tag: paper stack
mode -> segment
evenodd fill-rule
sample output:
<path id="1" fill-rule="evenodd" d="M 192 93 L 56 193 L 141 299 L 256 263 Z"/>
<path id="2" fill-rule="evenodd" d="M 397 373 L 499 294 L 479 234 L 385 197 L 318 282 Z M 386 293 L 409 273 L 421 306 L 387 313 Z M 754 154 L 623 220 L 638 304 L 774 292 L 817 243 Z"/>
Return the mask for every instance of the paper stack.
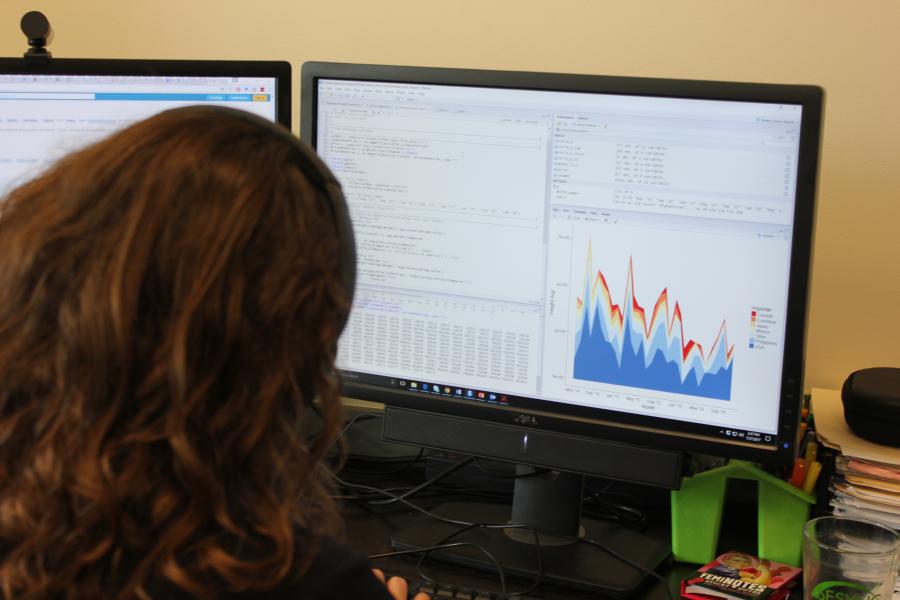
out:
<path id="1" fill-rule="evenodd" d="M 900 449 L 871 443 L 855 435 L 845 423 L 840 392 L 831 390 L 813 389 L 811 400 L 818 442 L 841 452 L 835 459 L 835 474 L 830 483 L 831 498 L 830 505 L 835 515 L 869 520 L 900 531 Z M 898 578 L 893 600 L 900 600 L 900 576 Z"/>
<path id="2" fill-rule="evenodd" d="M 834 495 L 830 503 L 835 515 L 851 517 L 875 521 L 900 531 L 900 467 L 894 467 L 856 458 L 850 458 L 842 455 L 836 458 L 836 472 L 839 476 L 834 479 L 831 487 Z"/>

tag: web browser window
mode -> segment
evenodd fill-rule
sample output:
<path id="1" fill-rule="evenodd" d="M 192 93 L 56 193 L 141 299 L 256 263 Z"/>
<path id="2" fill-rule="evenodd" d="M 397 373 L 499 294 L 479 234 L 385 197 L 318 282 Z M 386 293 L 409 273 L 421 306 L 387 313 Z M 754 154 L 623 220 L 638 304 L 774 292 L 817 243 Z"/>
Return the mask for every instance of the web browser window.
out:
<path id="1" fill-rule="evenodd" d="M 132 76 L 34 75 L 0 75 L 0 171 L 0 196 L 37 174 L 65 154 L 130 124 L 167 109 L 194 104 L 211 104 L 229 106 L 255 113 L 272 121 L 276 121 L 276 79 L 264 77 Z"/>

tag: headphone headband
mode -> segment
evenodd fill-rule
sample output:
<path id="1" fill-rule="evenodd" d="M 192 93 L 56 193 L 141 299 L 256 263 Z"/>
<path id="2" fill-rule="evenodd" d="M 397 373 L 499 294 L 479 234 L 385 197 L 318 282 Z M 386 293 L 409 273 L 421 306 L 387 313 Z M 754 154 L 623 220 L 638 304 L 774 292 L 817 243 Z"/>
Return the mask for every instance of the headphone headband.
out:
<path id="1" fill-rule="evenodd" d="M 354 234 L 347 204 L 340 184 L 331 171 L 311 147 L 307 146 L 287 128 L 248 111 L 213 105 L 199 105 L 173 109 L 173 111 L 219 114 L 249 123 L 285 142 L 291 149 L 294 162 L 303 174 L 324 198 L 334 222 L 339 248 L 339 278 L 347 294 L 348 308 L 352 303 L 355 288 L 356 272 L 356 251 Z M 341 326 L 346 324 L 349 311 Z"/>

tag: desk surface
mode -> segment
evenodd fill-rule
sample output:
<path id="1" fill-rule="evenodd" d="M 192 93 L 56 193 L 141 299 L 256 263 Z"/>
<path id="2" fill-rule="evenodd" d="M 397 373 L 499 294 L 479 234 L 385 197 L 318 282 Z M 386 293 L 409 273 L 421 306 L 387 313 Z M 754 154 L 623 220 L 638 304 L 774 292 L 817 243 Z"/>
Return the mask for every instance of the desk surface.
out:
<path id="1" fill-rule="evenodd" d="M 391 552 L 390 539 L 395 532 L 415 522 L 420 514 L 402 505 L 385 506 L 357 505 L 348 502 L 345 508 L 345 515 L 348 543 L 357 550 L 367 555 Z M 479 589 L 499 591 L 499 582 L 495 575 L 464 567 L 429 560 L 422 569 L 433 579 L 442 583 Z M 679 597 L 679 581 L 695 569 L 696 565 L 684 565 L 670 561 L 660 567 L 659 571 L 667 583 L 648 577 L 633 597 L 650 600 L 666 600 Z M 416 559 L 407 557 L 391 557 L 373 560 L 373 565 L 389 573 L 419 579 Z M 531 595 L 549 600 L 568 598 L 596 598 L 596 595 L 553 587 L 545 584 Z M 649 533 L 668 537 L 668 512 L 664 507 L 650 506 L 652 513 L 648 513 Z M 465 496 L 453 495 L 452 497 L 426 498 L 415 502 L 426 507 L 431 507 L 445 500 L 459 500 Z M 508 578 L 508 591 L 522 590 L 531 586 L 529 581 Z M 665 493 L 655 489 L 654 494 Z M 671 596 L 666 591 L 668 586 Z"/>

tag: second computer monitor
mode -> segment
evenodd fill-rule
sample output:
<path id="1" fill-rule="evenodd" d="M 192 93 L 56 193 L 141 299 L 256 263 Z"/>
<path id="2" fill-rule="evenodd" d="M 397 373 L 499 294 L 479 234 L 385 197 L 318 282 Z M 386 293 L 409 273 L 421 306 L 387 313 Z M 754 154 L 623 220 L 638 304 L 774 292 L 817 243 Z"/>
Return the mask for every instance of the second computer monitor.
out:
<path id="1" fill-rule="evenodd" d="M 63 155 L 129 124 L 167 109 L 194 104 L 218 104 L 246 110 L 290 127 L 291 70 L 289 63 L 278 61 L 188 61 L 154 60 L 53 59 L 45 63 L 28 62 L 21 59 L 0 59 L 0 101 L 3 135 L 0 141 L 0 198 L 12 188 L 38 173 Z"/>

